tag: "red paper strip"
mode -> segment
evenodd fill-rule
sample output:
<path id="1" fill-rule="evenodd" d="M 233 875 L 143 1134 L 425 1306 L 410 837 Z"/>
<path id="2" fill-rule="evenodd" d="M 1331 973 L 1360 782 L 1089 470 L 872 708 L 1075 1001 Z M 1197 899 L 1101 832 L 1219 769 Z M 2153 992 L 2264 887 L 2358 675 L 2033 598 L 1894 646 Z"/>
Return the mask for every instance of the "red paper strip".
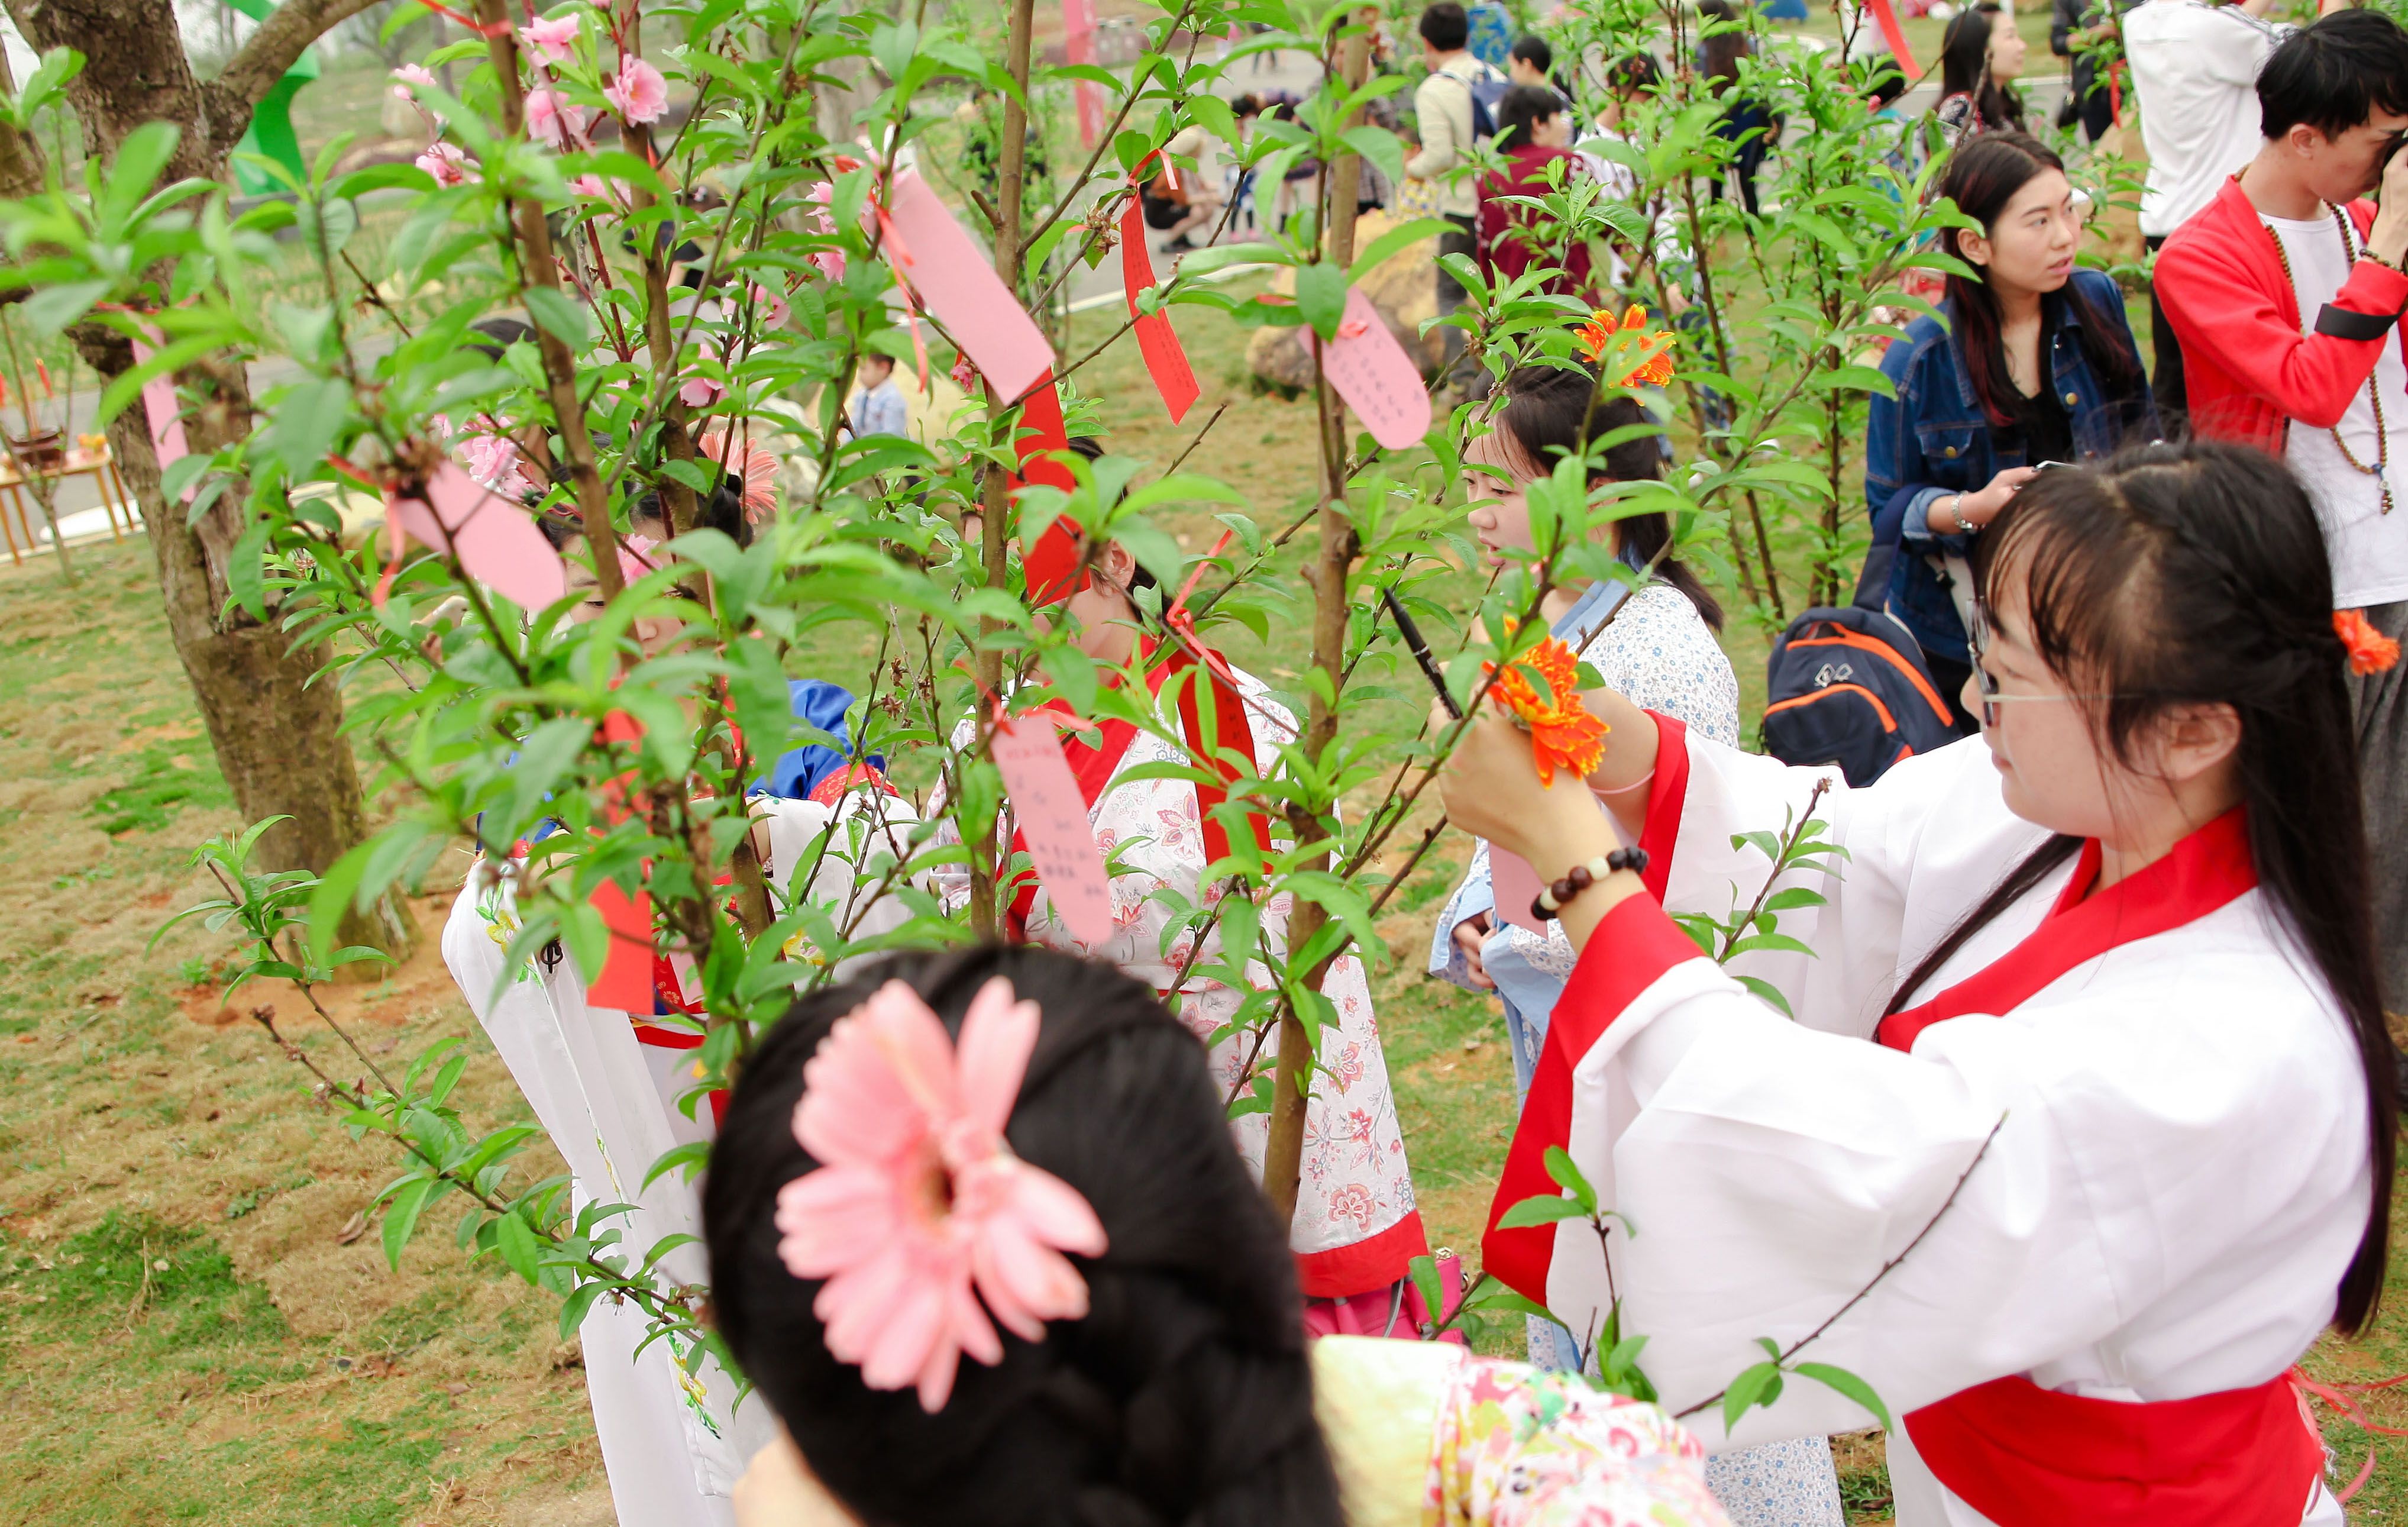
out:
<path id="1" fill-rule="evenodd" d="M 1870 7 L 1884 37 L 1903 73 L 1903 77 L 1910 81 L 1918 78 L 1922 72 L 1916 65 L 1894 6 L 1894 0 L 1870 0 Z"/>
<path id="2" fill-rule="evenodd" d="M 1067 62 L 1073 65 L 1092 65 L 1095 61 L 1093 39 L 1096 24 L 1095 0 L 1064 0 Z M 1092 80 L 1076 80 L 1074 92 L 1082 147 L 1092 150 L 1105 128 L 1102 89 Z"/>
<path id="3" fill-rule="evenodd" d="M 1085 803 L 1053 726 L 1042 712 L 998 721 L 992 739 L 992 755 L 1001 773 L 1020 835 L 1054 912 L 1074 938 L 1091 946 L 1107 941 L 1114 930 L 1111 891 Z"/>
<path id="4" fill-rule="evenodd" d="M 947 208 L 914 170 L 896 175 L 884 214 L 891 228 L 882 247 L 897 271 L 991 384 L 1005 397 L 1019 396 L 1039 382 L 1053 368 L 1055 357 L 1041 333 Z M 874 207 L 865 216 L 882 215 Z"/>
<path id="5" fill-rule="evenodd" d="M 1139 316 L 1139 293 L 1155 282 L 1142 221 L 1140 197 L 1131 196 L 1123 217 L 1121 241 L 1125 295 L 1144 365 L 1173 423 L 1181 423 L 1201 394 L 1187 356 L 1167 313 Z"/>
<path id="6" fill-rule="evenodd" d="M 589 985 L 586 996 L 590 1004 L 650 1017 L 654 1010 L 653 954 L 652 914 L 648 892 L 638 891 L 632 898 L 613 882 L 605 882 L 596 887 L 590 900 L 611 933 L 604 968 Z"/>
<path id="7" fill-rule="evenodd" d="M 1069 468 L 1050 454 L 1068 449 L 1067 429 L 1060 405 L 1057 384 L 1050 377 L 1023 401 L 1016 448 L 1022 472 L 1010 484 L 1014 497 L 1022 486 L 1033 483 L 1070 493 L 1077 485 Z M 1055 603 L 1087 585 L 1077 554 L 1082 526 L 1068 514 L 1055 517 L 1036 542 L 1024 549 L 1024 569 L 1031 603 L 1041 608 Z"/>
<path id="8" fill-rule="evenodd" d="M 558 555 L 523 509 L 490 492 L 448 461 L 426 485 L 426 499 L 403 498 L 389 506 L 398 524 L 413 538 L 440 553 L 456 553 L 463 570 L 527 609 L 540 609 L 566 595 L 566 569 Z"/>
<path id="9" fill-rule="evenodd" d="M 1432 425 L 1432 404 L 1415 365 L 1403 350 L 1369 297 L 1356 286 L 1350 289 L 1337 339 L 1322 348 L 1323 372 L 1379 443 L 1389 449 L 1401 449 L 1419 442 Z"/>

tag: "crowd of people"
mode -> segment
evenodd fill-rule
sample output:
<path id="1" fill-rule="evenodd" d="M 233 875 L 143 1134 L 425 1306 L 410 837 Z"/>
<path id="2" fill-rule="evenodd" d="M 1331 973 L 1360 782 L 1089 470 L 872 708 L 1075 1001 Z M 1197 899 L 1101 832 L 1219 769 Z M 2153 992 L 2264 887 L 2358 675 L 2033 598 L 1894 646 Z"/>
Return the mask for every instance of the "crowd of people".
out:
<path id="1" fill-rule="evenodd" d="M 607 1001 L 558 960 L 505 971 L 515 876 L 498 861 L 470 877 L 444 942 L 462 987 L 575 1174 L 579 1202 L 634 1203 L 630 1243 L 687 1233 L 665 1266 L 699 1286 L 753 1394 L 695 1351 L 646 1344 L 631 1306 L 588 1316 L 588 1383 L 623 1522 L 962 1523 L 1839 1527 L 1843 1519 L 1828 1435 L 1870 1424 L 1862 1395 L 1796 1374 L 1731 1422 L 1703 1401 L 1784 1340 L 1878 1393 L 1901 1524 L 2340 1522 L 2321 1443 L 2285 1375 L 2323 1331 L 2364 1328 L 2383 1289 L 2401 1068 L 2383 1014 L 2408 1006 L 2408 699 L 2392 662 L 2408 618 L 2408 517 L 2395 518 L 2389 440 L 2408 426 L 2399 321 L 2408 303 L 2408 31 L 2337 0 L 2304 28 L 2265 22 L 2265 1 L 2147 0 L 2103 15 L 2060 6 L 2055 39 L 2120 52 L 2078 73 L 2074 116 L 2100 137 L 2128 88 L 2149 149 L 2150 356 L 2114 279 L 2079 264 L 2086 214 L 2061 156 L 2027 129 L 2013 12 L 1972 4 L 1948 23 L 1931 132 L 1956 272 L 1885 353 L 1864 446 L 1870 603 L 1905 629 L 1956 737 L 1868 782 L 1742 751 L 1741 684 L 1718 640 L 1725 613 L 1655 513 L 1615 519 L 1599 541 L 1634 577 L 1555 583 L 1541 613 L 1599 675 L 1600 761 L 1541 783 L 1526 733 L 1485 713 L 1466 728 L 1441 790 L 1474 852 L 1431 929 L 1430 973 L 1500 999 L 1518 1102 L 1482 1264 L 1534 1303 L 1525 1363 L 1472 1355 L 1410 1275 L 1429 1246 L 1362 961 L 1332 961 L 1296 1213 L 1283 1227 L 1264 1198 L 1266 1117 L 1230 1109 L 1277 1051 L 1255 964 L 1236 983 L 1171 910 L 1209 902 L 1228 822 L 1187 773 L 1197 742 L 1115 723 L 1068 735 L 1064 753 L 1115 872 L 1111 936 L 1081 939 L 1034 880 L 1012 887 L 1005 945 L 854 962 L 764 1035 L 730 1093 L 690 1099 L 691 971 L 664 957 Z M 1443 0 L 1424 12 L 1407 187 L 1447 223 L 1439 249 L 1582 298 L 1625 293 L 1641 266 L 1677 321 L 1691 259 L 1677 245 L 1570 247 L 1528 203 L 1578 177 L 1644 194 L 1598 143 L 1665 79 L 1646 50 L 1598 62 L 1610 87 L 1582 122 L 1543 36 L 1482 58 L 1472 13 Z M 1527 490 L 1569 454 L 1589 459 L 1591 488 L 1661 478 L 1669 458 L 1647 405 L 1595 367 L 1516 368 L 1464 457 L 1469 530 L 1497 568 L 1535 558 Z M 852 861 L 910 830 L 911 804 L 845 744 L 846 691 L 797 679 L 795 708 L 836 741 L 783 756 L 753 790 L 760 861 L 865 929 Z M 1220 705 L 1220 739 L 1271 771 L 1297 727 L 1260 682 L 1161 626 L 1139 559 L 1106 540 L 1049 612 L 1102 674 Z M 1751 835 L 1816 811 L 1846 864 L 1790 870 L 1782 934 L 1717 965 L 1668 914 L 1724 915 L 1764 881 Z M 1751 90 L 1744 28 L 1698 50 L 1732 163 L 1715 191 L 1765 216 L 1757 177 L 1788 125 Z M 1183 242 L 1218 221 L 1217 180 L 1145 184 L 1144 220 Z M 1590 1388 L 1608 1325 L 1639 1336 L 1662 1406 Z M 846 417 L 857 436 L 909 432 L 890 360 L 872 356 Z M 1532 1224 L 1514 1205 L 1556 1193 L 1566 1154 L 1611 1214 Z M 713 1141 L 704 1182 L 636 1182 L 673 1144 Z M 732 483 L 704 512 L 741 541 L 751 517 Z M 1276 953 L 1290 908 L 1274 898 L 1258 914 Z M 1212 148 L 1195 128 L 1168 149 L 1191 166 Z M 1885 117 L 1905 80 L 1873 71 Z M 1440 267 L 1440 313 L 1466 295 Z"/>

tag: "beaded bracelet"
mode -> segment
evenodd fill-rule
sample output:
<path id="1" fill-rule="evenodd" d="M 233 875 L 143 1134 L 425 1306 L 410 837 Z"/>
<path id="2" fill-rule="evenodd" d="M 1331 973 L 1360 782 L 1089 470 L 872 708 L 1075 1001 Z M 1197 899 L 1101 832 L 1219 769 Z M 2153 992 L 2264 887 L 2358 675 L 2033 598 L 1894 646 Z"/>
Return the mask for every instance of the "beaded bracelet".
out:
<path id="1" fill-rule="evenodd" d="M 1613 872 L 1626 871 L 1643 874 L 1649 861 L 1645 849 L 1634 846 L 1615 849 L 1609 854 L 1572 867 L 1566 876 L 1542 888 L 1533 900 L 1531 910 L 1533 920 L 1543 922 L 1555 917 L 1572 899 Z"/>

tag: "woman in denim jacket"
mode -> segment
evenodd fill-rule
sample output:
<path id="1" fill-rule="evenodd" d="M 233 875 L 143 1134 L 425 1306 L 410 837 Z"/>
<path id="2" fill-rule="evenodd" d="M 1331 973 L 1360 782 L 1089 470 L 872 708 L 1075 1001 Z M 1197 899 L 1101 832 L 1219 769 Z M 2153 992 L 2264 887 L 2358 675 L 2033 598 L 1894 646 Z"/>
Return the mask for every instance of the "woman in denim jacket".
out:
<path id="1" fill-rule="evenodd" d="M 2083 224 L 2059 157 L 2027 134 L 1994 132 L 1967 139 L 1954 151 L 1939 190 L 1981 226 L 1943 232 L 1940 247 L 1982 273 L 1981 280 L 1949 275 L 1940 320 L 1921 318 L 1889 349 L 1881 365 L 1897 396 L 1870 400 L 1865 489 L 1872 521 L 1872 558 L 1889 555 L 1888 607 L 1916 637 L 1940 691 L 1950 699 L 1962 732 L 1978 729 L 1957 699 L 1970 671 L 1962 610 L 1972 590 L 1967 564 L 1975 536 L 2041 464 L 2095 459 L 2157 436 L 2157 421 L 2119 287 L 2104 274 L 2073 266 Z"/>

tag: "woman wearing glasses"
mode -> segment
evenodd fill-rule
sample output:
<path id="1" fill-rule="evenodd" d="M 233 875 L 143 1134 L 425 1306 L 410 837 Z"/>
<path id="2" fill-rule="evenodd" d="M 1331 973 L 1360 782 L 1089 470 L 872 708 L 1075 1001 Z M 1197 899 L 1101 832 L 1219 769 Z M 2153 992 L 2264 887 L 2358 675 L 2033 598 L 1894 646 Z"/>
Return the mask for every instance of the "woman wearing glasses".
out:
<path id="1" fill-rule="evenodd" d="M 1582 1329 L 1615 1299 L 1668 1408 L 1685 1414 L 1773 1348 L 1860 1376 L 1886 1404 L 1900 1527 L 2038 1522 L 2341 1522 L 2316 1439 L 2282 1376 L 2325 1328 L 2362 1328 L 2383 1283 L 2395 1119 L 2366 902 L 2367 861 L 2329 569 L 2310 503 L 2280 465 L 2258 454 L 2196 442 L 2040 475 L 2005 506 L 1985 537 L 1969 695 L 1984 735 L 1901 764 L 1867 790 L 1708 742 L 1604 691 L 1588 699 L 1612 729 L 1597 773 L 1540 786 L 1523 736 L 1495 717 L 1470 727 L 1443 783 L 1455 821 L 1530 858 L 1581 960 L 1560 1002 L 1497 1205 L 1556 1192 L 1541 1154 L 1563 1145 L 1616 1218 L 1490 1231 L 1486 1268 Z M 1661 908 L 1727 917 L 1767 891 L 1765 855 L 1738 837 L 1813 814 L 1842 849 L 1784 877 L 1778 934 L 1718 969 Z M 1794 1376 L 1720 1439 L 1720 1405 L 1689 1417 L 1714 1447 L 1852 1430 L 1869 1414 L 1837 1389 Z M 1598 800 L 1641 851 L 1618 850 Z M 1751 993 L 1777 988 L 1796 1021 Z"/>

